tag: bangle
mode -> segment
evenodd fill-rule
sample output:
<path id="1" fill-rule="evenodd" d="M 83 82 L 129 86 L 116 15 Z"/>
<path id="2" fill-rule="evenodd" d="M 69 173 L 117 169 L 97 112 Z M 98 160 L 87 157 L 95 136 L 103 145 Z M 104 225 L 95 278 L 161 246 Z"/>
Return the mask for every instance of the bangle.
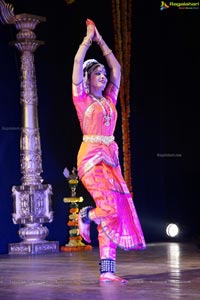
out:
<path id="1" fill-rule="evenodd" d="M 106 56 L 112 53 L 112 50 L 110 49 L 108 49 L 103 52 L 103 56 Z"/>
<path id="2" fill-rule="evenodd" d="M 85 36 L 83 40 L 84 43 L 85 41 L 91 45 L 92 43 L 92 39 L 89 37 Z"/>
<path id="3" fill-rule="evenodd" d="M 92 43 L 92 39 L 87 37 L 88 36 L 84 37 L 83 42 L 79 45 L 81 46 L 82 45 L 88 47 L 90 47 Z"/>
<path id="4" fill-rule="evenodd" d="M 89 45 L 91 44 L 85 43 L 84 42 L 80 44 L 80 46 L 84 46 L 88 48 L 91 46 Z"/>

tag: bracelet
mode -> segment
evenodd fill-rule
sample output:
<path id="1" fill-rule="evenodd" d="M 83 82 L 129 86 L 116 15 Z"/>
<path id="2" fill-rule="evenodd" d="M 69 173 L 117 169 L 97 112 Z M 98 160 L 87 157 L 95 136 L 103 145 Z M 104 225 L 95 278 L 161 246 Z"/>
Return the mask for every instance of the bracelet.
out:
<path id="1" fill-rule="evenodd" d="M 106 56 L 112 53 L 112 50 L 110 49 L 108 49 L 103 52 L 103 56 Z"/>
<path id="2" fill-rule="evenodd" d="M 89 45 L 91 44 L 85 43 L 84 42 L 80 44 L 80 46 L 84 46 L 88 48 L 91 46 Z"/>
<path id="3" fill-rule="evenodd" d="M 81 46 L 82 45 L 88 47 L 90 47 L 92 43 L 92 39 L 87 37 L 88 36 L 84 37 L 83 42 L 79 45 Z"/>

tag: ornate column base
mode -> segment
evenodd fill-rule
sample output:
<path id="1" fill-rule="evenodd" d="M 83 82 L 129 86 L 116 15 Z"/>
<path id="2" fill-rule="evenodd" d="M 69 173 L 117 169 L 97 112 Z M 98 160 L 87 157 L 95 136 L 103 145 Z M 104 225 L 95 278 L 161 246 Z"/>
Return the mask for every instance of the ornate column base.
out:
<path id="1" fill-rule="evenodd" d="M 55 241 L 42 241 L 40 242 L 22 242 L 9 244 L 9 254 L 38 254 L 55 253 L 59 252 L 59 242 Z"/>
<path id="2" fill-rule="evenodd" d="M 43 223 L 48 223 L 52 222 L 53 218 L 53 212 L 51 208 L 51 200 L 52 190 L 51 185 L 47 184 L 46 185 L 38 184 L 36 185 L 29 185 L 13 186 L 12 191 L 13 192 L 14 212 L 12 215 L 14 224 L 22 224 L 22 225 L 18 232 L 20 237 L 22 241 L 18 243 L 13 243 L 8 245 L 9 254 L 39 254 L 46 253 L 59 252 L 59 241 L 46 241 L 45 239 L 49 232 L 48 228 L 45 226 L 43 226 Z"/>

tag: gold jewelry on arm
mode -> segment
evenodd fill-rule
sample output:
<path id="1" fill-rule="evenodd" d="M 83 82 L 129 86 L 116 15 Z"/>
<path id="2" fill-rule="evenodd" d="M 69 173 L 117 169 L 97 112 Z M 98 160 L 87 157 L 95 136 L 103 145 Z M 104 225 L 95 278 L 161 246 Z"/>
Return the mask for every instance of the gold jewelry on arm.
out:
<path id="1" fill-rule="evenodd" d="M 100 36 L 97 42 L 97 43 L 100 47 L 103 53 L 103 56 L 106 56 L 112 53 L 112 51 L 105 42 L 102 37 L 103 36 Z"/>
<path id="2" fill-rule="evenodd" d="M 108 48 L 107 50 L 103 52 L 103 56 L 106 56 L 112 53 L 112 50 Z"/>
<path id="3" fill-rule="evenodd" d="M 80 46 L 84 46 L 88 48 L 92 45 L 92 39 L 89 37 L 85 36 L 81 44 L 80 45 Z"/>

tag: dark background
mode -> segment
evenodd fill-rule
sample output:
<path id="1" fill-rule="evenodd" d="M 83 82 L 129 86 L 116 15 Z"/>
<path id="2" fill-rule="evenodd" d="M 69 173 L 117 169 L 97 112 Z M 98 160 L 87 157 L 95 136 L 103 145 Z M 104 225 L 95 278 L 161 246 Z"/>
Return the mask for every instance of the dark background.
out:
<path id="1" fill-rule="evenodd" d="M 198 189 L 198 151 L 197 147 L 199 135 L 198 128 L 199 75 L 200 59 L 199 39 L 200 17 L 199 10 L 188 10 L 168 9 L 160 12 L 160 3 L 148 4 L 143 1 L 133 1 L 132 22 L 131 91 L 131 115 L 130 119 L 131 135 L 132 169 L 134 200 L 142 225 L 147 242 L 166 241 L 165 228 L 167 222 L 177 222 L 181 228 L 181 241 L 190 240 L 199 243 L 200 224 L 199 219 L 200 207 Z M 88 0 L 77 0 L 69 6 L 64 0 L 51 1 L 43 0 L 14 0 L 8 2 L 13 4 L 15 14 L 29 13 L 46 17 L 46 22 L 38 25 L 35 31 L 37 39 L 45 41 L 45 45 L 38 48 L 35 54 L 35 64 L 37 80 L 39 122 L 41 139 L 43 171 L 42 175 L 44 182 L 53 185 L 53 201 L 54 221 L 50 224 L 45 224 L 49 229 L 47 240 L 58 240 L 62 246 L 68 241 L 68 229 L 67 224 L 69 206 L 62 201 L 64 197 L 71 196 L 62 170 L 67 166 L 70 171 L 76 164 L 76 157 L 81 140 L 81 133 L 71 96 L 71 75 L 74 55 L 85 34 L 85 19 L 90 18 L 95 21 L 100 32 L 109 45 L 114 50 L 114 32 L 112 20 L 111 0 L 94 1 Z M 14 25 L 0 25 L 0 193 L 0 253 L 7 253 L 9 243 L 20 241 L 17 232 L 20 226 L 13 224 L 11 215 L 13 211 L 11 191 L 13 185 L 20 185 L 20 160 L 19 144 L 21 123 L 20 98 L 20 56 L 18 50 L 8 44 L 16 39 L 16 30 Z M 79 206 L 92 205 L 93 201 L 80 183 L 76 194 L 84 197 L 84 202 Z M 119 117 L 115 135 L 120 147 L 120 159 L 122 163 L 120 106 L 118 102 Z M 95 57 L 101 61 L 101 53 L 95 48 L 91 48 L 87 57 Z M 92 225 L 92 244 L 97 246 L 97 234 L 95 225 Z"/>

